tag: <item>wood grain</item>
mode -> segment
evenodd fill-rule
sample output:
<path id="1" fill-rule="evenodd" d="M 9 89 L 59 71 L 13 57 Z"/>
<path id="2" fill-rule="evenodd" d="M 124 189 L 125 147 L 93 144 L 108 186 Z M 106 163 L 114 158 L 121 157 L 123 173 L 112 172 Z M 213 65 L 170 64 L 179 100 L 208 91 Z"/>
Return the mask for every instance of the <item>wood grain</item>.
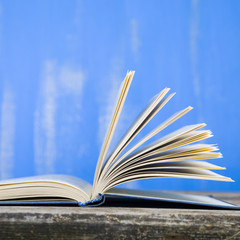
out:
<path id="1" fill-rule="evenodd" d="M 0 207 L 0 239 L 83 239 L 164 239 L 162 240 L 176 239 L 240 239 L 240 211 L 226 210 L 196 210 L 184 209 L 120 208 L 95 207 L 91 208 L 69 207 Z M 213 193 L 214 196 L 233 203 L 240 203 L 240 193 Z"/>

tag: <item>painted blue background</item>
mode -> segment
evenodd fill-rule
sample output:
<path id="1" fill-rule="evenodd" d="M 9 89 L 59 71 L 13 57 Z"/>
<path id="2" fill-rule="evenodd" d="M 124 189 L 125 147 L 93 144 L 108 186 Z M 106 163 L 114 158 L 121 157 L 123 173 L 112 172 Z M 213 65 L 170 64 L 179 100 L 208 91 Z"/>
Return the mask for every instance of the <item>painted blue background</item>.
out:
<path id="1" fill-rule="evenodd" d="M 41 0 L 37 1 L 25 0 L 0 0 L 0 178 L 20 177 L 38 174 L 57 173 L 71 174 L 92 181 L 98 156 L 120 83 L 128 70 L 137 70 L 120 121 L 114 142 L 120 137 L 122 132 L 133 120 L 149 99 L 165 87 L 169 87 L 178 93 L 144 130 L 143 134 L 174 113 L 190 105 L 195 108 L 189 114 L 161 133 L 160 136 L 187 124 L 206 122 L 215 136 L 206 142 L 218 144 L 225 158 L 213 162 L 228 168 L 221 173 L 233 178 L 237 182 L 229 183 L 194 180 L 150 180 L 128 183 L 127 187 L 155 189 L 202 190 L 240 190 L 239 123 L 240 112 L 239 103 L 240 71 L 240 1 L 196 1 L 110 1 Z"/>

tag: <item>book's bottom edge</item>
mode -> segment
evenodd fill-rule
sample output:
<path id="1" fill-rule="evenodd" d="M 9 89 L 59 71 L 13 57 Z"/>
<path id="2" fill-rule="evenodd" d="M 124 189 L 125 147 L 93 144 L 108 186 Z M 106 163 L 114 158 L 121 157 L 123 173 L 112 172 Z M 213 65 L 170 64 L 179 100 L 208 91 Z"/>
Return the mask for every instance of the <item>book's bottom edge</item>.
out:
<path id="1" fill-rule="evenodd" d="M 126 207 L 133 208 L 159 208 L 182 209 L 210 209 L 215 210 L 220 209 L 225 210 L 223 209 L 230 210 L 240 210 L 240 206 L 232 204 L 226 202 L 226 206 L 217 205 L 201 203 L 197 203 L 191 202 L 161 199 L 150 199 L 138 197 L 129 197 L 110 194 L 104 194 L 106 195 L 99 194 L 99 198 L 84 203 L 73 201 L 68 200 L 40 201 L 36 200 L 32 201 L 20 201 L 22 200 L 14 201 L 15 200 L 9 201 L 0 201 L 0 206 L 42 206 L 46 207 L 50 206 L 69 207 L 99 207 L 97 206 L 105 207 L 128 208 Z"/>

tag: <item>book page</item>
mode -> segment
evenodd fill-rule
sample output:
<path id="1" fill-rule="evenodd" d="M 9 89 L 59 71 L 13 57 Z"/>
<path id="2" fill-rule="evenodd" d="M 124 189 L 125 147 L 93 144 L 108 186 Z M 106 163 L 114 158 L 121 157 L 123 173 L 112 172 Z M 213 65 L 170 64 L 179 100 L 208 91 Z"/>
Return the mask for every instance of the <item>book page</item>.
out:
<path id="1" fill-rule="evenodd" d="M 103 169 L 101 177 L 104 177 L 110 166 L 115 161 L 122 151 L 132 140 L 142 129 L 157 113 L 174 95 L 175 93 L 174 94 L 170 94 L 168 97 L 164 98 L 164 97 L 170 89 L 166 88 L 160 93 L 152 99 L 145 109 L 144 109 L 133 123 L 125 134 L 120 140 L 116 147 L 113 151 L 110 156 L 105 163 L 103 167 Z"/>
<path id="2" fill-rule="evenodd" d="M 109 128 L 106 135 L 98 161 L 94 177 L 94 181 L 93 186 L 92 195 L 91 199 L 94 199 L 98 194 L 98 190 L 96 190 L 96 187 L 99 177 L 109 146 L 114 132 L 120 115 L 122 109 L 131 83 L 132 79 L 134 75 L 134 71 L 130 71 L 126 76 L 122 84 L 122 85 L 119 96 L 113 115 Z"/>
<path id="3" fill-rule="evenodd" d="M 132 173 L 133 175 L 135 171 L 144 170 L 151 168 L 152 170 L 162 168 L 188 168 L 186 169 L 193 168 L 200 168 L 199 163 L 195 162 L 190 162 L 188 161 L 216 158 L 221 158 L 221 153 L 217 152 L 211 152 L 217 150 L 217 148 L 211 145 L 205 144 L 194 144 L 192 145 L 183 147 L 171 150 L 161 153 L 152 155 L 145 157 L 134 159 L 126 164 L 120 168 L 113 174 L 107 178 L 105 180 L 102 186 L 108 186 L 112 182 L 127 173 Z M 205 162 L 205 164 L 202 163 L 201 168 L 208 169 L 211 167 L 213 169 L 224 169 L 215 165 L 209 164 Z"/>
<path id="4" fill-rule="evenodd" d="M 175 178 L 196 179 L 209 180 L 226 181 L 233 182 L 233 180 L 232 179 L 213 172 L 209 170 L 197 169 L 168 169 L 170 170 L 165 169 L 161 170 L 157 169 L 155 170 L 144 170 L 136 172 L 131 172 L 120 177 L 116 179 L 105 187 L 102 192 L 105 192 L 114 187 L 120 184 L 125 183 L 131 181 L 144 179 L 157 178 Z"/>
<path id="5" fill-rule="evenodd" d="M 119 163 L 112 167 L 112 171 L 111 173 L 109 169 L 109 174 L 104 178 L 107 179 L 114 175 L 122 169 L 124 169 L 129 165 L 139 160 L 164 151 L 184 145 L 192 142 L 197 141 L 204 139 L 205 139 L 211 136 L 211 133 L 208 131 L 197 131 L 195 130 L 202 127 L 206 125 L 204 124 L 201 124 L 197 125 L 193 125 L 184 127 L 176 131 L 165 136 L 143 148 L 140 149 L 134 153 L 122 160 L 121 162 L 117 161 Z"/>
<path id="6" fill-rule="evenodd" d="M 88 183 L 82 179 L 71 176 L 65 175 L 43 175 L 41 176 L 36 176 L 32 177 L 20 178 L 5 180 L 0 180 L 0 192 L 1 190 L 0 200 L 15 198 L 23 198 L 46 197 L 57 197 L 68 198 L 83 202 L 90 200 L 91 190 L 92 192 L 92 186 Z"/>
<path id="7" fill-rule="evenodd" d="M 172 94 L 166 98 L 164 100 L 163 98 L 167 93 L 170 89 L 166 88 L 159 94 L 153 98 L 145 109 L 144 109 L 133 123 L 125 134 L 115 148 L 106 162 L 103 169 L 103 173 L 104 175 L 107 169 L 113 162 L 118 156 L 121 152 L 130 142 L 141 130 L 154 116 L 171 98 L 174 94 Z"/>
<path id="8" fill-rule="evenodd" d="M 107 177 L 111 174 L 117 170 L 117 165 L 120 165 L 121 161 L 127 157 L 129 155 L 135 150 L 145 143 L 145 142 L 153 137 L 168 126 L 187 113 L 191 110 L 193 109 L 190 106 L 185 109 L 175 114 L 170 118 L 161 124 L 146 136 L 143 138 L 131 148 L 125 153 L 118 158 L 117 159 L 106 172 L 106 177 Z"/>

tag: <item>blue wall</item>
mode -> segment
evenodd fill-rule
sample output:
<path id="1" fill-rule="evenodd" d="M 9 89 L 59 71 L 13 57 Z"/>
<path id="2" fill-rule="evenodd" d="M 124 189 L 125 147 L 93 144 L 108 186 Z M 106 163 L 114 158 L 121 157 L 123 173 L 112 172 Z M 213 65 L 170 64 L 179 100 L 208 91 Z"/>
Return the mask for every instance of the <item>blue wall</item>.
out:
<path id="1" fill-rule="evenodd" d="M 196 1 L 110 1 L 41 0 L 37 1 L 25 0 L 0 0 L 0 178 L 20 177 L 38 174 L 57 173 L 72 174 L 92 182 L 96 163 L 106 128 L 120 83 L 128 70 L 137 70 L 118 128 L 114 142 L 120 137 L 123 132 L 151 97 L 167 86 L 178 93 L 147 127 L 143 134 L 174 113 L 190 105 L 195 108 L 189 114 L 161 134 L 161 136 L 186 124 L 207 122 L 207 128 L 212 130 L 215 136 L 206 142 L 218 144 L 225 158 L 213 162 L 228 168 L 221 173 L 231 177 L 237 182 L 230 183 L 190 180 L 149 180 L 130 183 L 126 187 L 159 189 L 200 190 L 240 190 L 239 124 L 240 110 L 239 104 L 240 68 L 240 1 Z"/>

